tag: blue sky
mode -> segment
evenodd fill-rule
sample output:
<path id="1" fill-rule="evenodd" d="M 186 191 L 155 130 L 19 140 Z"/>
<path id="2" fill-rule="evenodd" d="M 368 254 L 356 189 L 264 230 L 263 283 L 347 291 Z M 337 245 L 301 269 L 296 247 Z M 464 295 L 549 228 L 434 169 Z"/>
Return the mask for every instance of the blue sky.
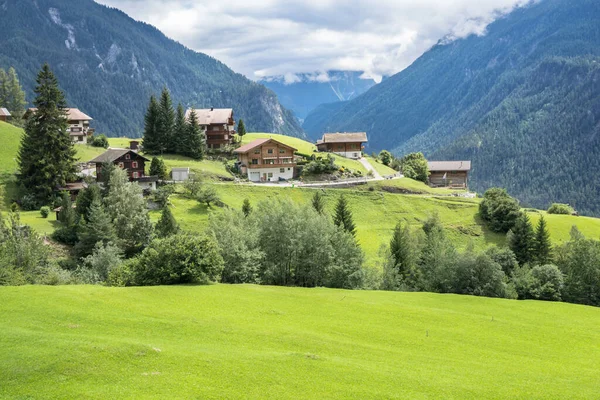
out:
<path id="1" fill-rule="evenodd" d="M 209 0 L 95 0 L 100 3 L 119 8 L 134 18 L 154 25 L 170 37 L 195 50 L 206 53 L 224 62 L 233 69 L 252 79 L 273 76 L 284 76 L 288 82 L 294 82 L 297 73 L 312 73 L 333 70 L 345 70 L 360 71 L 375 79 L 401 71 L 442 38 L 460 38 L 472 34 L 485 35 L 485 27 L 495 19 L 516 7 L 526 4 L 529 0 L 307 0 Z"/>

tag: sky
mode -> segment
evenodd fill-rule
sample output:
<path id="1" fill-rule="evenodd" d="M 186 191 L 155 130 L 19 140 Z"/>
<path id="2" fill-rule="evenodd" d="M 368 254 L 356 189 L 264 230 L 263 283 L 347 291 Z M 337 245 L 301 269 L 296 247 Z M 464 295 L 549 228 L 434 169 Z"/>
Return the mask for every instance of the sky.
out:
<path id="1" fill-rule="evenodd" d="M 338 70 L 363 72 L 365 77 L 378 79 L 401 71 L 440 40 L 453 40 L 473 34 L 484 35 L 487 25 L 516 7 L 526 5 L 528 0 L 220 0 L 95 0 L 100 3 L 121 9 L 133 18 L 152 24 L 168 36 L 195 50 L 215 57 L 234 70 L 253 80 L 270 77 L 284 77 L 287 83 L 298 81 L 298 74 L 312 74 L 314 79 L 327 81 L 326 71 Z"/>

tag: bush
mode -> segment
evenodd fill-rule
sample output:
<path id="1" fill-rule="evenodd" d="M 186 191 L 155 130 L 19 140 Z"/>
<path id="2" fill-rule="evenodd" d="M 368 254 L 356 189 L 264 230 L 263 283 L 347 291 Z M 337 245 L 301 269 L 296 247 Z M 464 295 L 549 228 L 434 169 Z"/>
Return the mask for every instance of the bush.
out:
<path id="1" fill-rule="evenodd" d="M 524 267 L 516 269 L 513 278 L 513 282 L 519 299 L 532 299 L 539 300 L 560 301 L 562 297 L 562 291 L 564 287 L 564 278 L 559 268 L 553 265 L 545 265 L 543 266 L 537 266 L 533 268 Z"/>
<path id="2" fill-rule="evenodd" d="M 574 208 L 567 204 L 555 203 L 550 206 L 548 210 L 548 214 L 552 214 L 571 215 L 575 213 L 575 212 Z"/>
<path id="3" fill-rule="evenodd" d="M 40 210 L 40 214 L 42 217 L 43 218 L 48 218 L 48 217 L 50 213 L 50 208 L 46 206 L 42 206 Z"/>
<path id="4" fill-rule="evenodd" d="M 480 204 L 479 209 L 480 216 L 487 224 L 492 231 L 500 233 L 506 233 L 513 228 L 520 213 L 520 207 L 518 201 L 510 196 L 505 189 L 497 188 L 493 188 L 486 191 L 484 195 L 483 200 Z"/>
<path id="5" fill-rule="evenodd" d="M 403 157 L 400 161 L 400 167 L 402 172 L 405 177 L 426 183 L 427 183 L 429 176 L 429 172 L 428 165 L 427 161 L 422 153 L 412 153 Z"/>
<path id="6" fill-rule="evenodd" d="M 314 175 L 328 173 L 332 173 L 338 170 L 340 168 L 335 164 L 335 160 L 329 153 L 325 159 L 321 158 L 316 158 L 306 165 L 303 171 L 303 174 L 310 175 Z"/>
<path id="7" fill-rule="evenodd" d="M 92 139 L 90 143 L 92 147 L 98 147 L 105 148 L 105 149 L 109 147 L 109 143 L 105 135 L 101 134 L 102 135 L 94 136 Z"/>
<path id="8" fill-rule="evenodd" d="M 21 198 L 20 205 L 22 210 L 27 211 L 31 211 L 36 210 L 39 208 L 39 204 L 37 200 L 34 195 L 28 194 Z"/>
<path id="9" fill-rule="evenodd" d="M 382 150 L 379 154 L 379 157 L 378 157 L 382 164 L 389 166 L 393 158 L 390 152 L 386 150 Z"/>

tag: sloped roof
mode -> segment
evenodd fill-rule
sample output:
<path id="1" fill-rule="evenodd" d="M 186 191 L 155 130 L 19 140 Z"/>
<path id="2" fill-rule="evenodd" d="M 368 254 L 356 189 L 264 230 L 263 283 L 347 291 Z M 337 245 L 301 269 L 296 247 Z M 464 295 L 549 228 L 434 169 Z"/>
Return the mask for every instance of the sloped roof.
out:
<path id="1" fill-rule="evenodd" d="M 361 132 L 349 133 L 343 132 L 345 133 L 325 133 L 320 141 L 316 142 L 319 144 L 324 143 L 347 143 L 358 142 L 363 143 L 368 141 L 367 137 L 366 132 Z"/>
<path id="2" fill-rule="evenodd" d="M 471 161 L 429 161 L 428 164 L 429 170 L 434 172 L 439 171 L 470 171 L 471 167 Z"/>
<path id="3" fill-rule="evenodd" d="M 7 117 L 11 116 L 11 115 L 7 109 L 5 108 L 0 108 L 0 116 L 7 116 Z"/>
<path id="4" fill-rule="evenodd" d="M 262 139 L 258 139 L 252 142 L 242 146 L 237 149 L 234 150 L 235 153 L 246 153 L 255 148 L 259 146 L 261 146 L 267 143 L 268 142 L 273 142 L 284 147 L 290 148 L 291 149 L 295 151 L 298 150 L 293 147 L 280 142 L 274 139 L 268 138 L 264 138 Z"/>
<path id="5" fill-rule="evenodd" d="M 69 121 L 86 121 L 93 120 L 93 118 L 92 118 L 78 109 L 76 108 L 66 108 L 65 110 Z M 37 108 L 29 108 L 26 112 L 24 116 L 24 118 L 28 118 L 29 115 L 33 113 L 37 112 Z"/>
<path id="6" fill-rule="evenodd" d="M 219 109 L 214 108 L 210 109 L 194 109 L 198 120 L 199 125 L 222 124 L 228 124 L 229 119 L 233 118 L 233 109 L 230 108 L 226 109 Z M 187 109 L 185 116 L 186 120 L 188 119 L 192 109 Z"/>
<path id="7" fill-rule="evenodd" d="M 100 163 L 113 162 L 120 158 L 126 154 L 131 152 L 139 157 L 143 158 L 147 161 L 149 160 L 140 155 L 136 152 L 132 150 L 128 149 L 108 149 L 107 151 L 90 161 L 90 163 Z"/>

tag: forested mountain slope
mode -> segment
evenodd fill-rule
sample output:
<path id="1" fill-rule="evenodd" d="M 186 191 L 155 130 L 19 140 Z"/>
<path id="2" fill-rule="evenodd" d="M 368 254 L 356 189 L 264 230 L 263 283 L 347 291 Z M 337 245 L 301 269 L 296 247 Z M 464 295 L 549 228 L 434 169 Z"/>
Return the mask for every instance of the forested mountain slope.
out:
<path id="1" fill-rule="evenodd" d="M 282 107 L 273 92 L 235 72 L 222 63 L 206 55 L 192 51 L 165 36 L 152 26 L 135 21 L 120 11 L 100 5 L 90 0 L 0 0 L 0 67 L 14 66 L 28 95 L 28 99 L 32 99 L 35 76 L 43 62 L 48 62 L 56 74 L 71 106 L 80 108 L 95 119 L 94 125 L 99 131 L 121 136 L 139 136 L 143 125 L 143 116 L 151 93 L 158 93 L 164 85 L 169 88 L 175 101 L 180 101 L 187 106 L 204 107 L 233 107 L 237 118 L 243 118 L 248 130 L 284 133 L 303 137 L 303 131 L 291 112 Z"/>
<path id="2" fill-rule="evenodd" d="M 317 115 L 322 122 L 316 127 L 308 120 L 311 129 L 344 130 L 366 130 L 369 134 L 369 150 L 394 149 L 397 154 L 418 150 L 423 151 L 432 159 L 473 159 L 472 187 L 480 192 L 491 186 L 503 186 L 529 206 L 546 207 L 550 201 L 571 202 L 583 213 L 600 215 L 600 136 L 600 3 L 592 0 L 542 0 L 514 12 L 490 25 L 486 35 L 450 42 L 442 41 L 404 71 L 383 82 L 327 116 Z"/>

